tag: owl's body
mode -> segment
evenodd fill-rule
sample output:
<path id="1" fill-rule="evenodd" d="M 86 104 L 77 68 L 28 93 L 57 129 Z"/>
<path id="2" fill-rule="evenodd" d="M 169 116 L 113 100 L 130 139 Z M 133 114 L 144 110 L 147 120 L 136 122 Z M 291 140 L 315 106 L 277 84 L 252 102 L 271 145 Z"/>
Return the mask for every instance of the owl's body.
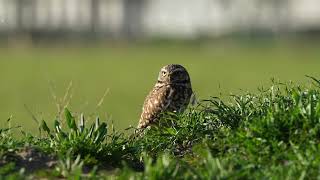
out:
<path id="1" fill-rule="evenodd" d="M 162 68 L 159 75 L 158 80 L 156 84 L 153 89 L 146 98 L 144 103 L 142 112 L 139 123 L 138 128 L 144 128 L 156 122 L 160 117 L 162 113 L 167 112 L 181 112 L 185 110 L 189 103 L 192 93 L 192 89 L 189 75 L 185 68 L 181 65 L 171 64 L 173 65 L 168 65 Z"/>

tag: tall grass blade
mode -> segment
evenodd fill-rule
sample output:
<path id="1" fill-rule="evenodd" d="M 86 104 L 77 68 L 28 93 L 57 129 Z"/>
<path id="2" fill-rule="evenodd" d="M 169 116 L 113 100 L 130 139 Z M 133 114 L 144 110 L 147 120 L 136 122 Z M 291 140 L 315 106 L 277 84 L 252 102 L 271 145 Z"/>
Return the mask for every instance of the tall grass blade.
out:
<path id="1" fill-rule="evenodd" d="M 77 131 L 77 127 L 75 121 L 75 120 L 70 111 L 66 108 L 65 109 L 65 116 L 67 123 L 68 127 L 73 130 L 76 131 Z"/>
<path id="2" fill-rule="evenodd" d="M 85 128 L 85 120 L 84 115 L 85 114 L 81 113 L 79 125 L 79 130 L 81 134 L 84 130 Z"/>

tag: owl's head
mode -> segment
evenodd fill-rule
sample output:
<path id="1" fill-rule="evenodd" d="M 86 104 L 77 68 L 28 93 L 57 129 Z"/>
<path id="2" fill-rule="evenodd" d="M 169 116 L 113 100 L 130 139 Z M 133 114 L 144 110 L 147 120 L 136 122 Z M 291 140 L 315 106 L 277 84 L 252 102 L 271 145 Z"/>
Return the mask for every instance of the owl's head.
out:
<path id="1" fill-rule="evenodd" d="M 187 71 L 183 66 L 176 64 L 169 64 L 171 65 L 167 65 L 162 68 L 161 69 L 158 78 L 158 82 L 161 83 L 190 83 L 190 79 L 189 75 Z"/>

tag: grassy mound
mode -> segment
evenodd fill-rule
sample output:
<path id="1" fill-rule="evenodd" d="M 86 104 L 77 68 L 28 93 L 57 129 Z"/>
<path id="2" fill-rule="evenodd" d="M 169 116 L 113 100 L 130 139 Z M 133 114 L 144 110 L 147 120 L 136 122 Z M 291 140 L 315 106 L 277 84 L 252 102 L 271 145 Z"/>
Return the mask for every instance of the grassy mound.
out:
<path id="1" fill-rule="evenodd" d="M 98 118 L 89 126 L 82 114 L 78 123 L 68 109 L 65 110 L 65 119 L 57 119 L 51 128 L 44 120 L 39 126 L 40 135 L 36 136 L 23 132 L 22 138 L 14 138 L 12 134 L 12 128 L 1 129 L 0 144 L 0 178 L 51 177 L 55 178 L 72 177 L 100 178 L 137 179 L 163 179 L 167 178 L 184 179 L 217 179 L 236 178 L 242 179 L 273 178 L 277 179 L 290 178 L 318 178 L 320 174 L 319 168 L 320 164 L 320 145 L 320 81 L 314 79 L 314 84 L 307 88 L 290 84 L 275 83 L 269 89 L 262 89 L 256 94 L 246 93 L 242 95 L 233 95 L 226 102 L 216 97 L 212 97 L 200 103 L 183 114 L 166 114 L 158 125 L 134 135 L 127 136 L 116 131 Z M 66 127 L 61 127 L 62 122 Z"/>

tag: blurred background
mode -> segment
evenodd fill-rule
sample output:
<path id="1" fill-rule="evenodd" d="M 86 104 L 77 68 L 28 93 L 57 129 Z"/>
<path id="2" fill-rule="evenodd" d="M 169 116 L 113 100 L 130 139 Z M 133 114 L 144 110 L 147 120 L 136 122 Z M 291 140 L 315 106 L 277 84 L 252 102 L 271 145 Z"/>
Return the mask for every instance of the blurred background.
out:
<path id="1" fill-rule="evenodd" d="M 58 115 L 65 105 L 78 116 L 83 112 L 90 120 L 99 115 L 105 120 L 112 121 L 117 129 L 123 130 L 131 125 L 136 126 L 144 99 L 155 83 L 160 68 L 166 64 L 177 63 L 184 65 L 190 73 L 194 91 L 200 99 L 216 96 L 228 97 L 231 93 L 240 93 L 244 91 L 256 91 L 260 87 L 268 87 L 271 83 L 271 77 L 284 82 L 293 81 L 302 85 L 310 81 L 305 75 L 320 77 L 320 2 L 316 0 L 192 0 L 185 1 L 179 0 L 0 0 L 0 127 L 6 127 L 8 117 L 13 125 L 23 125 L 25 130 L 36 130 L 37 126 L 33 119 L 45 120 L 51 123 Z"/>

